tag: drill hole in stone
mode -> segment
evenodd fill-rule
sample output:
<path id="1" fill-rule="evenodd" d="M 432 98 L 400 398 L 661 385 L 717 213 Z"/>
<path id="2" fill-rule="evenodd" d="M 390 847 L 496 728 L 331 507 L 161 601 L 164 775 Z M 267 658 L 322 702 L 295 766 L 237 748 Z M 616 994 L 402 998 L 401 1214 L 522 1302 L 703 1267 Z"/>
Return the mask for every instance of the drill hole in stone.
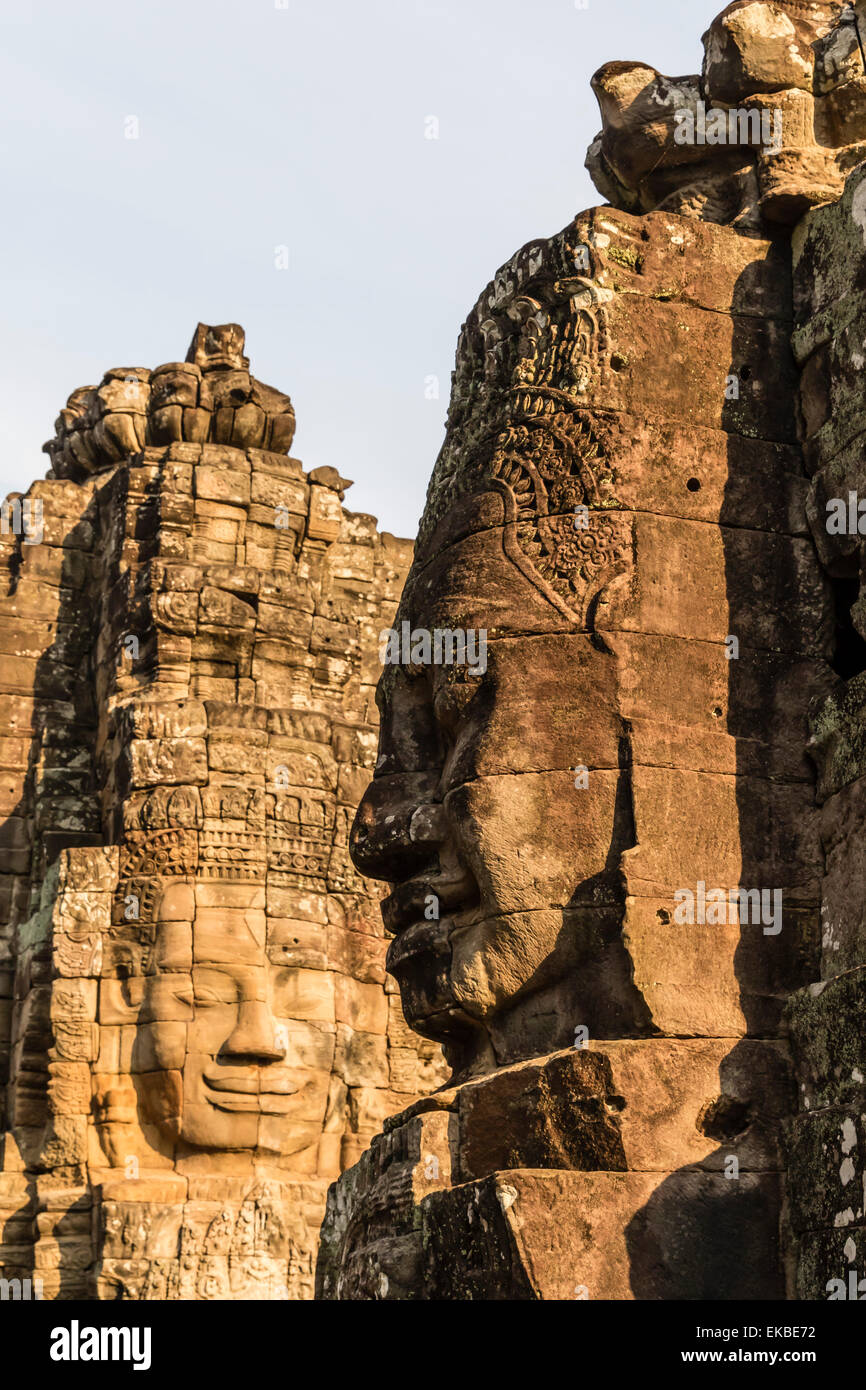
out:
<path id="1" fill-rule="evenodd" d="M 701 488 L 701 483 L 699 479 L 695 477 L 691 477 L 687 481 L 686 485 L 688 490 L 693 493 L 697 493 Z"/>
<path id="2" fill-rule="evenodd" d="M 670 923 L 671 919 L 671 913 L 666 909 L 661 908 L 657 910 L 657 918 L 661 924 L 666 925 Z"/>
<path id="3" fill-rule="evenodd" d="M 723 715 L 723 711 L 722 707 L 717 705 L 713 708 L 712 713 L 713 717 L 717 719 L 721 718 Z"/>
<path id="4" fill-rule="evenodd" d="M 618 372 L 622 370 L 626 365 L 627 359 L 618 353 L 614 353 L 611 358 L 611 362 L 610 364 L 613 371 Z"/>
<path id="5" fill-rule="evenodd" d="M 732 1142 L 745 1132 L 751 1122 L 750 1108 L 748 1102 L 740 1101 L 731 1097 L 721 1096 L 705 1105 L 697 1117 L 696 1126 L 699 1132 L 715 1142 Z"/>

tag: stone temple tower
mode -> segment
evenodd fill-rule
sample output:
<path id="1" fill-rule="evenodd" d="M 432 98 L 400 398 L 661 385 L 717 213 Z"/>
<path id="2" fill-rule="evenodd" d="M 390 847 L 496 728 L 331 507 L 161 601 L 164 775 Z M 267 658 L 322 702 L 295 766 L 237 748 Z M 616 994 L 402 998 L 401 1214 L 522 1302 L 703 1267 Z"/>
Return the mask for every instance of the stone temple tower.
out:
<path id="1" fill-rule="evenodd" d="M 387 1114 L 436 1086 L 444 1074 L 436 1045 L 411 1035 L 385 977 L 383 935 L 376 893 L 348 861 L 348 830 L 375 758 L 377 637 L 393 613 L 413 548 L 341 506 L 347 483 L 328 467 L 307 472 L 289 455 L 296 422 L 290 398 L 251 377 L 239 326 L 198 327 L 185 362 L 107 372 L 100 385 L 74 392 L 57 422 L 48 477 L 3 506 L 0 697 L 0 1051 L 5 1099 L 0 1137 L 0 1275 L 38 1281 L 43 1298 L 308 1298 L 327 1182 L 356 1159 Z"/>

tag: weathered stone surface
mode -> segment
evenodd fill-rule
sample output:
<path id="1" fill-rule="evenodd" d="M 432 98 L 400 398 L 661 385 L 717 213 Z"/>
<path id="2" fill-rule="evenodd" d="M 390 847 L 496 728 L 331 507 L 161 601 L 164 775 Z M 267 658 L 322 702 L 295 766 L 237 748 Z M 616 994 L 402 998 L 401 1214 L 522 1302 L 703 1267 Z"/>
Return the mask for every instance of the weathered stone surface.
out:
<path id="1" fill-rule="evenodd" d="M 816 549 L 835 590 L 837 637 L 836 683 L 812 702 L 808 751 L 816 766 L 823 870 L 821 877 L 821 954 L 809 986 L 791 997 L 787 1011 L 798 1081 L 800 1112 L 787 1128 L 792 1245 L 797 1298 L 847 1299 L 863 1297 L 862 1233 L 864 1226 L 862 1121 L 866 1051 L 861 978 L 866 957 L 866 918 L 863 905 L 863 835 L 866 786 L 864 750 L 864 554 L 858 503 L 863 491 L 862 438 L 862 352 L 866 326 L 864 227 L 864 173 L 862 164 L 849 175 L 842 197 L 804 217 L 793 238 L 796 321 L 793 345 L 801 369 L 800 400 L 805 459 L 813 476 L 806 509 Z"/>
<path id="2" fill-rule="evenodd" d="M 516 253 L 484 291 L 461 332 L 445 443 L 433 473 L 416 552 L 342 509 L 345 480 L 287 457 L 295 425 L 290 401 L 250 376 L 238 327 L 198 328 L 186 363 L 108 373 L 100 386 L 74 392 L 58 422 L 49 480 L 8 503 L 0 556 L 11 577 L 0 638 L 0 903 L 8 919 L 0 971 L 0 1058 L 13 1112 L 0 1175 L 6 1268 L 45 1271 L 51 1296 L 230 1298 L 310 1296 L 315 1226 L 332 1176 L 316 1281 L 321 1298 L 757 1299 L 859 1297 L 863 1246 L 864 964 L 864 554 L 857 496 L 862 490 L 866 81 L 851 13 L 823 0 L 735 0 L 708 28 L 702 77 L 667 79 L 642 63 L 608 63 L 594 78 L 604 124 L 587 164 L 609 203 Z M 386 881 L 383 940 L 366 874 Z M 378 759 L 372 688 L 381 675 Z"/>
<path id="3" fill-rule="evenodd" d="M 348 483 L 330 468 L 306 476 L 299 462 L 271 450 L 288 448 L 295 417 L 289 399 L 250 378 L 239 327 L 198 328 L 187 363 L 107 375 L 99 389 L 75 393 L 50 446 L 53 473 L 27 493 L 3 556 L 11 594 L 0 602 L 3 693 L 0 697 L 0 873 L 4 874 L 0 931 L 0 1037 L 3 1095 L 0 1184 L 21 1171 L 26 1187 L 0 1187 L 0 1268 L 39 1270 L 46 1298 L 308 1298 L 327 1182 L 357 1157 L 386 1116 L 438 1086 L 446 1074 L 436 1045 L 407 1034 L 386 991 L 385 950 L 375 891 L 348 864 L 347 824 L 370 778 L 377 720 L 370 674 L 379 630 L 389 621 L 412 550 L 340 506 Z M 40 1177 L 73 1200 L 71 1175 L 87 1214 L 80 1226 L 46 1224 Z M 346 588 L 353 565 L 364 585 Z"/>
<path id="4" fill-rule="evenodd" d="M 605 1046 L 522 1065 L 446 1092 L 394 1119 L 350 1172 L 330 1190 L 317 1273 L 317 1294 L 323 1298 L 406 1299 L 549 1299 L 780 1298 L 784 1292 L 775 1250 L 780 1198 L 778 1172 L 757 1167 L 734 1182 L 715 1169 L 737 1155 L 737 1140 L 721 1156 L 712 1137 L 698 1133 L 692 1112 L 701 1067 L 668 1070 L 673 1052 L 690 1044 L 614 1043 L 615 1061 Z M 649 1055 L 636 1063 L 641 1076 L 666 1087 L 668 1105 L 663 1111 L 671 1136 L 681 1119 L 697 1163 L 669 1174 L 660 1150 L 634 1151 L 635 1170 L 626 1156 L 626 1131 L 633 1122 L 635 1139 L 657 1130 L 660 1096 L 633 1091 L 630 1103 L 618 1091 L 639 1051 Z M 754 1104 L 761 1104 L 761 1084 L 752 1077 Z M 681 1081 L 696 1088 L 690 1102 L 679 1088 Z M 738 1104 L 726 1086 L 730 1114 Z M 463 1169 L 454 1171 L 453 1156 L 459 1155 Z M 632 1119 L 627 1114 L 633 1104 L 641 1112 Z"/>

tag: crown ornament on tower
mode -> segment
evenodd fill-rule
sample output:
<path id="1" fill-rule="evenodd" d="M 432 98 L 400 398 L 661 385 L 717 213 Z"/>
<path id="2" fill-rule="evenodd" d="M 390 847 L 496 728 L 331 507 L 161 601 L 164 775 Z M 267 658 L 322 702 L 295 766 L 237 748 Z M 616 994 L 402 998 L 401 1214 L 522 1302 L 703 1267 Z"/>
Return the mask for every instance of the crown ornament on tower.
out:
<path id="1" fill-rule="evenodd" d="M 839 198 L 849 170 L 866 158 L 866 74 L 861 37 L 866 30 L 866 6 L 811 0 L 736 0 L 718 14 L 703 37 L 705 55 L 701 74 L 670 78 L 639 62 L 606 63 L 592 78 L 604 125 L 588 152 L 586 165 L 597 187 L 615 207 L 639 213 L 660 209 L 734 226 L 747 233 L 768 235 L 795 224 L 808 208 Z"/>

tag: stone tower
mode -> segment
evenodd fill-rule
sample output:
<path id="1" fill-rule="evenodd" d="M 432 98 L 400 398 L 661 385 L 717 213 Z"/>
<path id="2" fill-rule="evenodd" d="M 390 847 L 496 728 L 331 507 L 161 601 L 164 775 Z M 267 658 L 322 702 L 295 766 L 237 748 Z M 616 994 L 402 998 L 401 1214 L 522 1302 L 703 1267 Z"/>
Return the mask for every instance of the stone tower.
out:
<path id="1" fill-rule="evenodd" d="M 864 627 L 861 542 L 824 532 L 824 502 L 863 487 L 863 167 L 866 150 L 866 77 L 854 26 L 840 4 L 737 0 L 708 29 L 702 75 L 670 79 L 641 63 L 609 63 L 592 79 L 604 120 L 587 165 L 608 202 L 518 251 L 481 294 L 460 335 L 449 418 L 397 621 L 485 634 L 486 669 L 468 673 L 409 660 L 382 675 L 380 757 L 351 834 L 354 863 L 392 886 L 383 908 L 407 1019 L 420 1034 L 440 1041 L 452 1068 L 451 1084 L 391 1119 L 356 1166 L 333 1185 L 322 1236 L 316 1289 L 322 1298 L 757 1300 L 825 1297 L 863 1262 L 863 1118 L 866 1035 L 863 1024 L 862 802 Z M 432 893 L 442 908 L 432 923 L 420 909 Z"/>
<path id="2" fill-rule="evenodd" d="M 74 392 L 48 445 L 49 477 L 3 505 L 0 721 L 2 821 L 0 835 L 0 1043 L 6 1099 L 0 1147 L 0 1274 L 40 1280 L 43 1298 L 303 1298 L 311 1296 L 313 1261 L 327 1183 L 358 1156 L 385 1116 L 440 1082 L 437 1048 L 409 1033 L 387 981 L 377 897 L 348 861 L 348 830 L 375 757 L 377 637 L 393 613 L 413 548 L 341 506 L 347 483 L 328 467 L 307 473 L 290 454 L 296 420 L 290 398 L 251 377 L 239 326 L 198 327 L 185 363 L 109 371 L 99 386 Z"/>

